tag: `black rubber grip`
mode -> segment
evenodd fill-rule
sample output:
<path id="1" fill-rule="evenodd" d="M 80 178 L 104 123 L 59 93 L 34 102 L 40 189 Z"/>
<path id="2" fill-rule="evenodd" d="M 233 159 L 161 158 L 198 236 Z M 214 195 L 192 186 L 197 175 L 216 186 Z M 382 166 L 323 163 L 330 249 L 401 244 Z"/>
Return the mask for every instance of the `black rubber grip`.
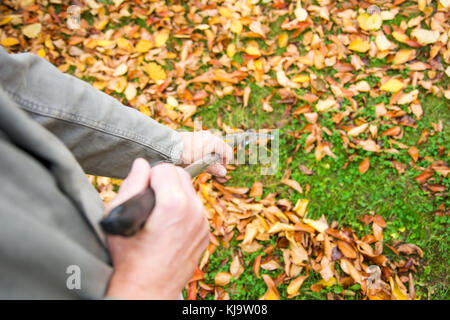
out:
<path id="1" fill-rule="evenodd" d="M 107 233 L 115 235 L 119 235 L 128 237 L 133 235 L 141 229 L 145 224 L 155 205 L 155 192 L 150 188 L 149 188 L 129 199 L 125 202 L 114 208 L 109 214 L 101 220 L 100 224 L 103 230 Z"/>

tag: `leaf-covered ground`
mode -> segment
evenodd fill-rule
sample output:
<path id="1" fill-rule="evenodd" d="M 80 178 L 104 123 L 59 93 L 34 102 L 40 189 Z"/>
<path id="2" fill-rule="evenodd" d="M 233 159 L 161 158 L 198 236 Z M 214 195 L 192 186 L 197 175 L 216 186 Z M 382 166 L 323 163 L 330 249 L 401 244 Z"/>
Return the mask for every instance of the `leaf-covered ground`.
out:
<path id="1" fill-rule="evenodd" d="M 448 222 L 450 83 L 449 0 L 341 1 L 324 0 L 310 1 L 255 0 L 227 1 L 180 1 L 108 0 L 64 1 L 4 0 L 0 5 L 0 44 L 11 52 L 31 51 L 53 63 L 62 71 L 76 76 L 172 128 L 193 129 L 195 121 L 201 120 L 204 128 L 215 128 L 227 132 L 259 128 L 280 130 L 280 166 L 276 175 L 262 177 L 258 165 L 232 166 L 229 178 L 219 181 L 203 173 L 194 183 L 204 203 L 211 226 L 211 243 L 185 292 L 185 297 L 192 299 L 285 299 L 448 299 Z M 91 177 L 106 201 L 113 196 L 120 182 L 102 177 Z M 367 281 L 375 267 L 382 272 L 380 286 L 371 289 Z M 68 9 L 68 4 L 77 5 L 81 12 L 80 26 L 76 26 L 76 8 Z"/>

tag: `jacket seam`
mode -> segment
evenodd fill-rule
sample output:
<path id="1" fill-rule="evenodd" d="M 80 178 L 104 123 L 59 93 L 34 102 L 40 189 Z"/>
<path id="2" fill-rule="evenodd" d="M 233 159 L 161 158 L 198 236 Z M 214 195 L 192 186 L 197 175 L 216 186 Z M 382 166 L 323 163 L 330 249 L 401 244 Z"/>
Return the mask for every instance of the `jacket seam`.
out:
<path id="1" fill-rule="evenodd" d="M 148 143 L 148 139 L 142 136 L 124 129 L 113 127 L 105 123 L 90 119 L 71 113 L 66 112 L 62 110 L 47 107 L 40 104 L 21 97 L 18 93 L 15 93 L 7 89 L 5 89 L 13 98 L 17 102 L 25 107 L 28 111 L 53 118 L 84 126 L 91 129 L 101 132 L 105 134 L 109 134 L 147 147 L 160 154 L 167 159 L 173 161 L 175 157 L 172 155 L 173 147 L 167 148 L 163 146 L 158 147 L 152 144 Z"/>

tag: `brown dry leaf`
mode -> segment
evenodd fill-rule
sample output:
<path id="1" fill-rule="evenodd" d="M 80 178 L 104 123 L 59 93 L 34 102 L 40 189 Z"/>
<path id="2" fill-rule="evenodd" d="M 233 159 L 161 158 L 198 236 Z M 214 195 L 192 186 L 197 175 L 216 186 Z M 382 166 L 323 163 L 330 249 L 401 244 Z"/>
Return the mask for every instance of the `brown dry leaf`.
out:
<path id="1" fill-rule="evenodd" d="M 417 254 L 422 258 L 423 258 L 423 250 L 416 245 L 412 244 L 403 244 L 399 246 L 396 249 L 398 252 L 408 254 L 406 255 Z"/>
<path id="2" fill-rule="evenodd" d="M 357 142 L 362 148 L 363 149 L 367 151 L 374 152 L 378 152 L 382 149 L 376 144 L 376 142 L 370 139 L 366 140 Z"/>
<path id="3" fill-rule="evenodd" d="M 299 164 L 299 168 L 301 172 L 307 175 L 313 175 L 314 173 L 313 171 L 309 169 L 305 166 L 301 164 L 300 166 Z"/>
<path id="4" fill-rule="evenodd" d="M 230 273 L 233 278 L 234 279 L 238 279 L 240 276 L 245 270 L 243 266 L 241 265 L 240 260 L 238 255 L 235 255 L 231 264 L 230 265 Z"/>
<path id="5" fill-rule="evenodd" d="M 292 188 L 300 193 L 303 193 L 303 190 L 299 183 L 297 181 L 290 179 L 284 179 L 280 182 Z"/>
<path id="6" fill-rule="evenodd" d="M 262 197 L 263 191 L 263 184 L 260 182 L 255 182 L 252 187 L 250 192 L 249 196 L 254 198 L 258 198 Z"/>
<path id="7" fill-rule="evenodd" d="M 392 127 L 384 131 L 381 135 L 382 136 L 396 136 L 400 134 L 401 132 L 401 128 L 398 126 L 394 126 L 396 127 Z"/>
<path id="8" fill-rule="evenodd" d="M 369 124 L 367 123 L 366 123 L 359 126 L 355 127 L 350 130 L 349 130 L 347 134 L 350 136 L 356 136 L 362 133 L 368 128 Z"/>
<path id="9" fill-rule="evenodd" d="M 357 258 L 357 253 L 350 244 L 345 241 L 339 240 L 338 239 L 337 244 L 339 250 L 344 256 L 350 259 L 354 259 Z"/>
<path id="10" fill-rule="evenodd" d="M 410 155 L 414 162 L 418 162 L 417 161 L 419 158 L 419 152 L 417 148 L 413 146 L 408 149 L 408 154 Z"/>
<path id="11" fill-rule="evenodd" d="M 24 26 L 22 29 L 22 32 L 26 37 L 31 38 L 35 38 L 38 36 L 42 29 L 42 25 L 39 23 L 35 23 Z"/>
<path id="12" fill-rule="evenodd" d="M 342 258 L 340 261 L 340 265 L 342 270 L 347 274 L 351 276 L 353 280 L 357 283 L 362 284 L 362 276 L 360 273 L 350 261 L 345 258 Z"/>
<path id="13" fill-rule="evenodd" d="M 268 288 L 266 292 L 262 298 L 261 296 L 261 300 L 280 300 L 280 296 L 277 289 L 275 284 L 273 280 L 271 279 L 269 275 L 265 274 L 262 275 L 262 276 Z"/>
<path id="14" fill-rule="evenodd" d="M 300 276 L 296 278 L 290 282 L 287 288 L 287 294 L 291 297 L 295 296 L 298 292 L 303 283 L 308 276 L 306 275 L 302 276 Z"/>
<path id="15" fill-rule="evenodd" d="M 218 272 L 215 277 L 215 279 L 214 281 L 216 286 L 226 286 L 230 281 L 232 277 L 231 273 L 227 272 Z"/>

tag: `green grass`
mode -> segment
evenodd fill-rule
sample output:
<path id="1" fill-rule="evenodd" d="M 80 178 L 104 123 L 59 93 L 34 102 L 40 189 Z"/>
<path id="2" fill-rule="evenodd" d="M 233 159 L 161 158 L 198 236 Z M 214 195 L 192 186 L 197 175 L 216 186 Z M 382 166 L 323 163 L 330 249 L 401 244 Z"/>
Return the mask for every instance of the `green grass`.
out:
<path id="1" fill-rule="evenodd" d="M 305 125 L 290 116 L 288 121 L 282 121 L 285 106 L 278 103 L 276 95 L 271 100 L 274 113 L 264 112 L 261 108 L 260 100 L 271 93 L 269 88 L 260 88 L 254 84 L 248 84 L 252 90 L 249 106 L 245 108 L 231 96 L 216 100 L 211 106 L 202 110 L 198 115 L 209 128 L 217 128 L 217 118 L 219 114 L 227 125 L 244 129 L 271 127 L 280 127 L 280 168 L 275 176 L 261 176 L 257 165 L 242 165 L 232 172 L 228 185 L 249 187 L 256 181 L 264 182 L 264 193 L 276 192 L 279 198 L 287 198 L 294 203 L 300 198 L 309 198 L 309 217 L 317 218 L 324 214 L 329 222 L 336 221 L 342 226 L 350 226 L 360 237 L 370 232 L 359 220 L 363 215 L 373 212 L 383 216 L 388 223 L 384 233 L 387 243 L 397 240 L 418 244 L 424 251 L 424 258 L 415 279 L 418 296 L 422 298 L 441 299 L 449 299 L 447 267 L 449 259 L 448 252 L 449 237 L 447 230 L 449 218 L 435 216 L 433 213 L 444 199 L 433 197 L 427 192 L 422 191 L 414 179 L 419 173 L 409 165 L 410 158 L 405 149 L 395 156 L 386 154 L 376 155 L 360 150 L 344 149 L 339 135 L 335 133 L 326 139 L 333 143 L 333 152 L 337 155 L 336 160 L 328 157 L 317 163 L 313 153 L 305 153 L 303 147 L 306 135 L 296 141 L 285 133 L 300 129 Z M 449 148 L 449 120 L 448 103 L 443 99 L 428 95 L 422 95 L 421 100 L 424 112 L 423 118 L 417 122 L 417 128 L 406 129 L 404 137 L 399 142 L 414 146 L 423 128 L 432 129 L 431 122 L 444 121 L 444 131 L 429 138 L 428 142 L 418 147 L 421 157 L 428 156 L 438 159 L 436 150 L 439 145 Z M 260 297 L 266 288 L 262 279 L 257 279 L 251 270 L 252 259 L 255 255 L 249 257 L 249 266 L 241 277 L 230 284 L 231 298 L 246 299 L 255 299 Z M 219 248 L 211 257 L 210 273 L 207 278 L 207 282 L 213 283 L 215 274 L 219 271 L 228 271 L 232 249 Z M 316 293 L 309 289 L 310 285 L 321 279 L 312 272 L 300 291 L 299 299 L 324 299 L 328 291 L 340 292 L 341 288 L 335 286 Z M 296 180 L 303 186 L 310 184 L 309 194 L 300 194 L 279 183 L 288 166 L 292 171 L 291 178 Z M 359 173 L 358 166 L 365 156 L 370 156 L 370 169 L 364 174 Z M 400 176 L 390 163 L 394 159 L 407 165 L 405 172 Z M 315 172 L 310 176 L 302 173 L 299 169 L 301 163 Z M 333 127 L 328 116 L 320 117 L 321 123 L 331 129 Z M 343 170 L 343 166 L 349 155 L 353 155 L 353 161 Z M 280 284 L 279 289 L 282 298 L 285 294 L 285 287 Z M 295 155 L 293 152 L 297 143 L 303 145 Z M 365 116 L 369 116 L 373 109 L 369 103 Z M 417 165 L 426 166 L 431 163 L 421 160 Z M 441 183 L 449 185 L 449 179 L 445 178 Z M 293 157 L 292 163 L 287 164 L 287 157 Z M 222 263 L 221 267 L 217 270 L 213 267 Z M 225 257 L 229 257 L 227 263 L 223 264 Z M 446 198 L 446 207 L 450 205 Z M 270 276 L 277 276 L 276 272 Z"/>

